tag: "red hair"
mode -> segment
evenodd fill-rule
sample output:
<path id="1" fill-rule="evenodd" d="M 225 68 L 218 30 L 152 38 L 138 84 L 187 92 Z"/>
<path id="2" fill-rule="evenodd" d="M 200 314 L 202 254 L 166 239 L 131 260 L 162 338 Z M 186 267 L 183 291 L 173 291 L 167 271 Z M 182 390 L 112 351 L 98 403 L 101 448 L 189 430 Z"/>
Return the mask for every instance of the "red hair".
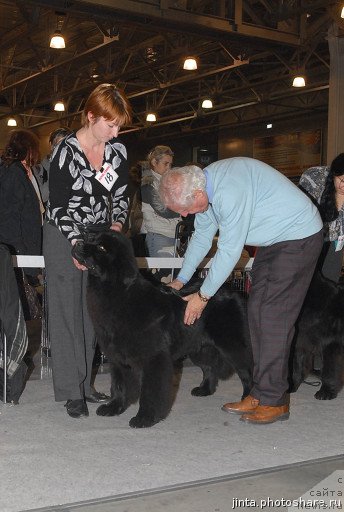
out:
<path id="1" fill-rule="evenodd" d="M 109 121 L 113 120 L 120 126 L 131 123 L 132 110 L 131 106 L 124 92 L 113 84 L 99 84 L 89 96 L 86 101 L 83 112 L 83 125 L 88 126 L 89 124 L 88 113 L 92 113 L 95 118 L 102 117 Z"/>

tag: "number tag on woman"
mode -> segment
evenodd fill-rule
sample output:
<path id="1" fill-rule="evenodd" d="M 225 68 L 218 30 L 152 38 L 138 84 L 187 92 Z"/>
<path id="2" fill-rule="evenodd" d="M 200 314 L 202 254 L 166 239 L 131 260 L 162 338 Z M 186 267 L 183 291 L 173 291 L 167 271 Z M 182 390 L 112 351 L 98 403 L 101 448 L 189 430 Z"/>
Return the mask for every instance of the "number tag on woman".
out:
<path id="1" fill-rule="evenodd" d="M 118 178 L 118 175 L 113 168 L 111 164 L 107 163 L 105 163 L 101 169 L 97 173 L 95 177 L 109 192 Z"/>

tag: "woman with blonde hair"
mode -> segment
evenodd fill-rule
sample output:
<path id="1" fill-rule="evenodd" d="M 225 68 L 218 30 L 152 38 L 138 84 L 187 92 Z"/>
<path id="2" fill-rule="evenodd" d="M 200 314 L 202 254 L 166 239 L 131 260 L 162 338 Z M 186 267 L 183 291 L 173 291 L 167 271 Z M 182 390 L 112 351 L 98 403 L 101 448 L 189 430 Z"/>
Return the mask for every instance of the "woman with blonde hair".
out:
<path id="1" fill-rule="evenodd" d="M 89 415 L 86 401 L 97 402 L 107 400 L 106 396 L 95 391 L 91 385 L 92 364 L 95 348 L 94 330 L 87 310 L 86 299 L 87 270 L 71 256 L 72 246 L 96 231 L 111 229 L 120 232 L 127 216 L 128 202 L 127 192 L 128 174 L 126 148 L 118 138 L 120 128 L 131 121 L 131 107 L 124 93 L 113 84 L 101 84 L 90 94 L 84 106 L 82 127 L 64 138 L 52 153 L 49 181 L 49 199 L 47 207 L 47 220 L 44 226 L 44 238 L 43 249 L 46 267 L 49 320 L 49 335 L 51 346 L 55 400 L 64 401 L 69 415 L 74 418 Z"/>
<path id="2" fill-rule="evenodd" d="M 162 175 L 171 168 L 174 154 L 169 146 L 160 145 L 153 148 L 148 155 L 147 158 L 150 168 L 147 172 L 143 173 L 141 186 L 143 222 L 147 232 L 146 237 L 146 246 L 149 257 L 172 257 L 174 248 L 175 236 L 176 227 L 180 219 L 179 215 L 165 208 L 162 204 L 158 196 L 156 191 Z M 159 278 L 165 278 L 172 272 L 169 270 L 160 270 L 155 276 Z"/>

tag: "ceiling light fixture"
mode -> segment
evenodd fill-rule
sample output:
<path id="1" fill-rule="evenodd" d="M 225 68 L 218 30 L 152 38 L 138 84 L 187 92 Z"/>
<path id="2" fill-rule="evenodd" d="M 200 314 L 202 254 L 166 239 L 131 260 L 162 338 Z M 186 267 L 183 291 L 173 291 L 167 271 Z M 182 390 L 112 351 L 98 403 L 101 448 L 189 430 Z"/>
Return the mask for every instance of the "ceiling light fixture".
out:
<path id="1" fill-rule="evenodd" d="M 156 114 L 152 112 L 148 113 L 147 112 L 146 121 L 151 122 L 156 122 Z"/>
<path id="2" fill-rule="evenodd" d="M 60 30 L 56 30 L 52 36 L 50 42 L 50 48 L 59 49 L 64 49 L 65 47 L 65 41 Z"/>
<path id="3" fill-rule="evenodd" d="M 268 129 L 271 129 L 272 128 L 272 124 L 270 123 L 266 125 L 267 130 Z"/>
<path id="4" fill-rule="evenodd" d="M 184 62 L 183 67 L 184 70 L 196 70 L 198 66 L 197 67 L 197 62 L 195 58 L 193 57 L 187 57 Z"/>
<path id="5" fill-rule="evenodd" d="M 305 87 L 306 83 L 305 74 L 305 65 L 307 60 L 306 57 L 301 55 L 301 50 L 299 50 L 295 56 L 295 63 L 292 72 L 293 81 L 292 82 L 292 86 L 296 88 L 300 88 Z"/>
<path id="6" fill-rule="evenodd" d="M 300 88 L 301 87 L 305 87 L 306 83 L 305 84 L 305 79 L 302 75 L 298 75 L 294 77 L 292 85 L 294 87 Z"/>
<path id="7" fill-rule="evenodd" d="M 54 106 L 54 110 L 60 112 L 64 112 L 65 110 L 65 106 L 63 102 L 64 101 L 57 101 Z"/>
<path id="8" fill-rule="evenodd" d="M 56 29 L 52 36 L 50 40 L 50 48 L 59 49 L 64 49 L 65 47 L 65 40 L 62 34 L 62 28 L 65 18 L 66 14 L 59 12 L 55 12 L 55 13 L 57 17 L 56 25 Z"/>
<path id="9" fill-rule="evenodd" d="M 15 119 L 13 118 L 9 118 L 7 122 L 7 126 L 13 127 L 17 126 L 17 123 Z"/>
<path id="10" fill-rule="evenodd" d="M 211 99 L 204 99 L 201 106 L 205 109 L 209 109 L 213 108 L 213 103 Z"/>
<path id="11" fill-rule="evenodd" d="M 341 18 L 344 18 L 344 7 L 343 5 L 341 12 Z"/>

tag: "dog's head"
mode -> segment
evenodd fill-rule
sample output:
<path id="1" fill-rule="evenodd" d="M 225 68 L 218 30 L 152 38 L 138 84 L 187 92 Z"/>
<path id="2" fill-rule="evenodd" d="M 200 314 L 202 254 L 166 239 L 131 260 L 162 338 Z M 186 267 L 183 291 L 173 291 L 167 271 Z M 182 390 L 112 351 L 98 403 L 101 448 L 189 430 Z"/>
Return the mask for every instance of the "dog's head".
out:
<path id="1" fill-rule="evenodd" d="M 77 261 L 88 269 L 90 274 L 104 281 L 108 280 L 115 281 L 120 277 L 125 284 L 129 284 L 130 280 L 134 279 L 138 273 L 137 265 L 135 260 L 130 242 L 124 235 L 114 231 L 110 230 L 106 232 L 96 233 L 92 233 L 92 236 L 87 237 L 86 241 L 76 243 L 72 249 L 72 255 Z"/>

